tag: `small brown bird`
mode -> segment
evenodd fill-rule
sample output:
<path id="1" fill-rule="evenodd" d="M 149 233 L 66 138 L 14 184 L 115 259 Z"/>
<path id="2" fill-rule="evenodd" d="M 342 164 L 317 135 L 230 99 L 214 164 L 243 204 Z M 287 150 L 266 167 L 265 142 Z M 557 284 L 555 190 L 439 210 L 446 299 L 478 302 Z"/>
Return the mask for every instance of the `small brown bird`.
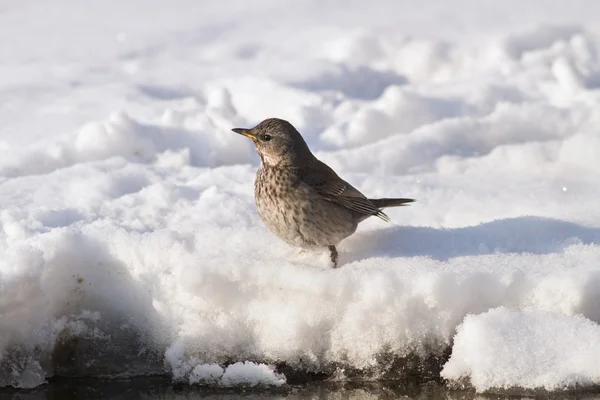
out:
<path id="1" fill-rule="evenodd" d="M 235 128 L 231 130 L 253 140 L 256 149 L 261 159 L 261 164 L 257 172 L 255 183 L 255 200 L 258 212 L 267 227 L 276 235 L 290 245 L 308 250 L 323 247 L 328 247 L 333 268 L 337 268 L 338 256 L 336 246 L 340 241 L 354 233 L 359 222 L 371 216 L 376 216 L 388 222 L 390 218 L 381 210 L 386 207 L 402 206 L 414 201 L 413 199 L 397 198 L 369 199 L 348 183 L 342 179 L 328 166 L 315 157 L 298 131 L 287 121 L 270 117 L 251 129 Z"/>

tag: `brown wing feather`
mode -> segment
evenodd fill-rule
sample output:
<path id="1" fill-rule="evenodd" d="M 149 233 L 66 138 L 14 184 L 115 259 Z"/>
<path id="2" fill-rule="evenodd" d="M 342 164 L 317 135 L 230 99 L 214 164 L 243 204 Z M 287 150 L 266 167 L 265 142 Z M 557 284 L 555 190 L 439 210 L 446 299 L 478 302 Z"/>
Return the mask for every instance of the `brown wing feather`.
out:
<path id="1" fill-rule="evenodd" d="M 342 179 L 330 168 L 318 160 L 319 166 L 306 168 L 303 175 L 302 181 L 306 184 L 311 187 L 321 196 L 325 199 L 360 214 L 367 216 L 373 215 L 389 222 L 389 217 L 378 208 L 358 190 Z"/>

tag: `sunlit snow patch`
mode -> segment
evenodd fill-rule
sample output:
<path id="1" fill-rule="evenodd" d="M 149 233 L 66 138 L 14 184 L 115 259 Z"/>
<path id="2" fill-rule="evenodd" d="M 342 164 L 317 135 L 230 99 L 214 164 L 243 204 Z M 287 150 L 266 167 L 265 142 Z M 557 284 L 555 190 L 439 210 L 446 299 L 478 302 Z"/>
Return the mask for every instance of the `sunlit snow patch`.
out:
<path id="1" fill-rule="evenodd" d="M 581 315 L 568 316 L 550 312 L 534 311 L 516 311 L 501 307 L 479 315 L 467 316 L 460 327 L 454 341 L 452 355 L 442 372 L 442 376 L 458 384 L 469 383 L 479 391 L 521 389 L 565 390 L 600 385 L 600 326 Z"/>

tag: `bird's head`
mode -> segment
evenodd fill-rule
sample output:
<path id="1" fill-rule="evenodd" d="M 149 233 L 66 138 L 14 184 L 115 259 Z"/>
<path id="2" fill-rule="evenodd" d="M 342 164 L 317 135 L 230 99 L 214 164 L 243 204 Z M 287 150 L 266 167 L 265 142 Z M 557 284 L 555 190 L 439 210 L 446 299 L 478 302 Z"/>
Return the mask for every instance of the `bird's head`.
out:
<path id="1" fill-rule="evenodd" d="M 300 167 L 313 157 L 306 143 L 298 131 L 287 121 L 275 118 L 271 118 L 263 121 L 256 126 L 250 129 L 242 128 L 232 128 L 233 131 L 249 138 L 253 140 L 256 149 L 261 158 L 262 163 L 269 166 L 277 166 Z"/>

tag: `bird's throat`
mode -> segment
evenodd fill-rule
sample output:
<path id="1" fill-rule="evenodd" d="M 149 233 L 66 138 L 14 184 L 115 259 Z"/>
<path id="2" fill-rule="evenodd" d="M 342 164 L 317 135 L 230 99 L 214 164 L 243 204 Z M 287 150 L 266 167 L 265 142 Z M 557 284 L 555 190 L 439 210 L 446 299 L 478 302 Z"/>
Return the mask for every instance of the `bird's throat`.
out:
<path id="1" fill-rule="evenodd" d="M 260 156 L 262 164 L 271 167 L 275 167 L 279 165 L 282 159 L 278 159 L 270 156 L 268 154 L 262 153 Z"/>

